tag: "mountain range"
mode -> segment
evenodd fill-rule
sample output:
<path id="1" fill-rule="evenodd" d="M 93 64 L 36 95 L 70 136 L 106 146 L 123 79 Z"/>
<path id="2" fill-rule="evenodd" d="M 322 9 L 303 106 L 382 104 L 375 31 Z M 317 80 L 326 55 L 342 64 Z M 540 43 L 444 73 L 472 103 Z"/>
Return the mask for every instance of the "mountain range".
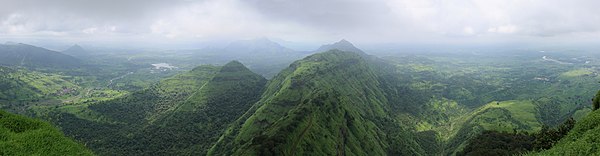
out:
<path id="1" fill-rule="evenodd" d="M 220 65 L 202 65 L 163 79 L 143 89 L 112 98 L 81 104 L 49 108 L 39 115 L 60 128 L 64 135 L 75 139 L 98 155 L 459 155 L 473 151 L 473 143 L 483 135 L 495 134 L 531 138 L 527 133 L 537 134 L 541 130 L 548 129 L 544 125 L 556 126 L 585 108 L 578 104 L 569 105 L 554 98 L 522 98 L 514 100 L 520 93 L 494 86 L 478 76 L 452 75 L 431 72 L 430 68 L 420 63 L 432 60 L 410 56 L 393 61 L 369 55 L 345 40 L 322 46 L 309 55 L 294 51 L 266 39 L 234 42 L 222 50 L 236 55 L 218 57 L 223 60 L 236 58 L 242 61 L 229 61 Z M 36 104 L 31 109 L 43 109 L 36 100 L 53 95 L 62 90 L 81 90 L 79 84 L 70 82 L 57 75 L 28 71 L 17 67 L 0 67 L 0 87 L 8 89 L 0 93 L 0 103 L 7 108 L 29 102 Z M 582 115 L 572 131 L 552 149 L 545 151 L 534 151 L 529 154 L 574 155 L 587 155 L 597 153 L 589 144 L 594 145 L 593 136 L 597 133 L 596 110 L 586 116 Z M 257 69 L 262 66 L 275 66 L 282 69 L 268 78 Z M 279 62 L 263 62 L 287 55 L 303 58 Z M 564 84 L 570 79 L 584 85 L 589 77 L 576 77 L 572 79 L 565 76 Z M 561 86 L 536 83 L 530 87 L 545 87 L 549 91 Z M 65 51 L 82 52 L 82 48 L 76 45 Z M 580 98 L 568 97 L 579 102 Z M 497 147 L 492 143 L 485 147 Z M 16 107 L 20 109 L 30 109 L 29 107 Z M 11 105 L 3 105 L 6 100 Z"/>
<path id="2" fill-rule="evenodd" d="M 0 44 L 0 65 L 11 66 L 34 67 L 44 67 L 49 68 L 53 67 L 66 68 L 74 68 L 78 67 L 82 64 L 81 60 L 69 55 L 54 51 L 30 45 L 19 43 L 13 43 L 11 44 Z"/>

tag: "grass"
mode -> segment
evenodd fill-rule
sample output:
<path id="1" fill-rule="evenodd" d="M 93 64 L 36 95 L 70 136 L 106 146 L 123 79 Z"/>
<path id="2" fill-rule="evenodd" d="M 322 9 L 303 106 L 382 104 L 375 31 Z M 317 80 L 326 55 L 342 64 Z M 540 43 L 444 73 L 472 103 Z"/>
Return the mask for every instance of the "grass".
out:
<path id="1" fill-rule="evenodd" d="M 482 126 L 485 130 L 489 130 L 504 131 L 511 132 L 513 129 L 522 130 L 533 132 L 541 129 L 541 124 L 537 121 L 536 114 L 535 105 L 531 101 L 525 100 L 512 100 L 508 101 L 494 101 L 489 103 L 474 111 L 467 116 L 468 120 L 470 120 L 468 124 L 478 125 Z"/>
<path id="2" fill-rule="evenodd" d="M 510 101 L 503 101 L 498 103 L 500 104 L 496 105 L 495 106 L 494 102 L 490 103 L 490 108 L 503 108 L 511 112 L 511 116 L 515 119 L 528 125 L 532 127 L 533 129 L 531 130 L 537 131 L 540 127 L 541 129 L 541 124 L 537 121 L 536 114 L 535 106 L 531 101 L 523 100 L 512 100 Z"/>
<path id="3" fill-rule="evenodd" d="M 561 74 L 561 76 L 568 77 L 576 77 L 580 76 L 589 75 L 593 74 L 593 73 L 592 69 L 587 68 L 583 68 L 581 69 L 577 69 L 568 71 Z"/>
<path id="4" fill-rule="evenodd" d="M 93 153 L 84 146 L 65 136 L 60 131 L 53 127 L 48 123 L 42 121 L 8 113 L 0 110 L 0 155 L 93 155 Z"/>

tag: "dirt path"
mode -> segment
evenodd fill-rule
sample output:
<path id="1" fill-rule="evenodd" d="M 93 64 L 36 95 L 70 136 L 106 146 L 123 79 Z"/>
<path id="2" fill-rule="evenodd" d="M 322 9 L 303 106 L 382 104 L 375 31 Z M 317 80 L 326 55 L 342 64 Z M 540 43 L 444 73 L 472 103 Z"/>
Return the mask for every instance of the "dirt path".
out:
<path id="1" fill-rule="evenodd" d="M 113 81 L 124 78 L 125 77 L 131 74 L 133 74 L 133 72 L 129 72 L 125 74 L 118 77 L 114 78 L 110 80 L 109 79 L 109 84 L 106 86 L 109 87 L 113 84 Z"/>

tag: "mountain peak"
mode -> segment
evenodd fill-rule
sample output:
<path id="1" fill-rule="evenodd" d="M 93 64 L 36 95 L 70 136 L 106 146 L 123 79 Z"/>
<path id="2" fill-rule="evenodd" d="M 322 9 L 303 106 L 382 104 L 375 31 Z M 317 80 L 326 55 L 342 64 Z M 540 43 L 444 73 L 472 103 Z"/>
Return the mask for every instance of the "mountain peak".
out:
<path id="1" fill-rule="evenodd" d="M 258 39 L 246 40 L 242 40 L 234 41 L 224 48 L 224 50 L 229 52 L 232 53 L 242 55 L 246 55 L 250 54 L 255 55 L 259 54 L 260 55 L 271 55 L 279 53 L 290 53 L 294 51 L 292 50 L 282 46 L 278 43 L 270 40 L 267 38 L 256 38 Z"/>
<path id="2" fill-rule="evenodd" d="M 85 51 L 82 47 L 77 44 L 74 45 L 63 51 L 79 52 Z"/>
<path id="3" fill-rule="evenodd" d="M 267 38 L 262 37 L 264 38 L 259 38 L 247 40 L 241 40 L 235 41 L 228 45 L 231 47 L 232 46 L 267 46 L 265 45 L 272 46 L 282 46 L 277 43 L 272 41 Z"/>
<path id="4" fill-rule="evenodd" d="M 347 51 L 354 52 L 362 54 L 364 53 L 363 51 L 355 47 L 352 43 L 345 39 L 343 39 L 339 41 L 332 44 L 329 44 L 321 46 L 320 48 L 315 51 L 318 52 L 323 52 L 331 50 L 336 49 L 343 51 Z"/>
<path id="5" fill-rule="evenodd" d="M 337 42 L 336 43 L 348 44 L 352 44 L 352 43 L 345 39 L 343 39 Z"/>
<path id="6" fill-rule="evenodd" d="M 80 45 L 76 44 L 75 43 L 72 47 L 71 45 L 71 48 L 79 48 L 83 49 Z"/>
<path id="7" fill-rule="evenodd" d="M 224 65 L 224 67 L 227 66 L 233 66 L 231 67 L 240 66 L 244 66 L 242 63 L 236 60 L 233 60 L 229 62 Z"/>
<path id="8" fill-rule="evenodd" d="M 61 52 L 63 53 L 75 56 L 83 56 L 87 55 L 88 52 L 82 47 L 77 44 L 74 45 L 63 51 Z"/>
<path id="9" fill-rule="evenodd" d="M 250 71 L 249 69 L 240 62 L 236 60 L 232 60 L 234 61 L 231 61 L 226 64 L 221 68 L 221 72 L 235 72 L 246 71 Z"/>

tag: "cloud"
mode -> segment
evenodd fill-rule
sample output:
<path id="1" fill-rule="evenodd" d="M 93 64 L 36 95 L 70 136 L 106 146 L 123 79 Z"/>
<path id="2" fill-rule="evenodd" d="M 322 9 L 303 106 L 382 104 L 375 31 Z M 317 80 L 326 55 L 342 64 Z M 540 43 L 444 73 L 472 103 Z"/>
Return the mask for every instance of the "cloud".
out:
<path id="1" fill-rule="evenodd" d="M 171 1 L 155 0 L 55 0 L 51 1 L 41 0 L 0 0 L 0 30 L 0 35 L 60 38 L 60 37 L 101 38 L 122 37 L 160 40 L 164 39 L 177 40 L 204 40 L 218 38 L 237 38 L 272 37 L 301 41 L 320 40 L 335 40 L 342 38 L 364 42 L 431 40 L 455 40 L 456 38 L 477 40 L 483 38 L 491 40 L 527 37 L 536 40 L 542 40 L 549 37 L 558 38 L 599 37 L 600 25 L 600 10 L 596 9 L 600 2 L 595 0 L 573 0 L 569 1 L 555 0 L 305 0 L 301 1 L 293 0 L 175 0 Z"/>

